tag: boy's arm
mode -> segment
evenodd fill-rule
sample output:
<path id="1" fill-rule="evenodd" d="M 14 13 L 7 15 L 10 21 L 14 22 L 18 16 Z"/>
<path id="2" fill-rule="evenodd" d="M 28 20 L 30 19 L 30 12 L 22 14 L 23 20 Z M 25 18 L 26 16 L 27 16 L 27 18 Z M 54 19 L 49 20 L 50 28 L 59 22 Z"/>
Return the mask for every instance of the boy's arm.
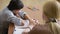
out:
<path id="1" fill-rule="evenodd" d="M 30 24 L 35 24 L 35 21 L 31 18 L 30 17 L 26 12 L 21 11 L 18 13 L 20 17 L 21 16 L 23 19 L 28 20 L 29 20 Z"/>
<path id="2" fill-rule="evenodd" d="M 24 21 L 20 18 L 16 17 L 12 12 L 7 12 L 5 13 L 7 16 L 7 21 L 9 21 L 15 24 L 15 25 L 19 25 L 20 26 L 24 25 Z"/>

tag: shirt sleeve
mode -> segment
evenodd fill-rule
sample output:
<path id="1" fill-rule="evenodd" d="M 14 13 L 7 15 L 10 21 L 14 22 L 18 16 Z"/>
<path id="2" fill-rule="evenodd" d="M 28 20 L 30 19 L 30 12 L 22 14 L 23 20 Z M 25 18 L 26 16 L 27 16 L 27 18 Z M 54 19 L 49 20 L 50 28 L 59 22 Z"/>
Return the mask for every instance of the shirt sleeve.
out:
<path id="1" fill-rule="evenodd" d="M 27 13 L 23 11 L 19 11 L 18 15 L 19 13 L 19 17 L 20 15 L 23 19 L 25 17 L 23 16 Z"/>
<path id="2" fill-rule="evenodd" d="M 7 16 L 7 20 L 15 24 L 16 25 L 20 26 L 22 23 L 22 19 L 17 17 L 11 12 L 7 12 L 6 14 Z"/>

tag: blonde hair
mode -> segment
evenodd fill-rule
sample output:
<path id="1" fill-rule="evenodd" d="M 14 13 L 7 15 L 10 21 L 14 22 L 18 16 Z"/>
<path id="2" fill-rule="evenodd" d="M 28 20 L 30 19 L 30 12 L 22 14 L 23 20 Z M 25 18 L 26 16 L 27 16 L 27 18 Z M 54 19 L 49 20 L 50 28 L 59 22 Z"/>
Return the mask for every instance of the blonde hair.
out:
<path id="1" fill-rule="evenodd" d="M 58 7 L 56 3 L 52 1 L 48 1 L 50 2 L 45 3 L 43 7 L 43 13 L 49 18 L 57 18 L 57 15 Z"/>

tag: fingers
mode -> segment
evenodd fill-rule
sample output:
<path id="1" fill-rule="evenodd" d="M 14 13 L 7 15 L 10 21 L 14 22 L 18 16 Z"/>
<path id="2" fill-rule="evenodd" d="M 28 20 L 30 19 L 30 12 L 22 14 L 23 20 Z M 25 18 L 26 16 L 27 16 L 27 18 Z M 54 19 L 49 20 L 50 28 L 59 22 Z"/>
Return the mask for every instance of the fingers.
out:
<path id="1" fill-rule="evenodd" d="M 35 24 L 39 24 L 38 20 L 36 19 L 31 19 L 33 20 Z"/>

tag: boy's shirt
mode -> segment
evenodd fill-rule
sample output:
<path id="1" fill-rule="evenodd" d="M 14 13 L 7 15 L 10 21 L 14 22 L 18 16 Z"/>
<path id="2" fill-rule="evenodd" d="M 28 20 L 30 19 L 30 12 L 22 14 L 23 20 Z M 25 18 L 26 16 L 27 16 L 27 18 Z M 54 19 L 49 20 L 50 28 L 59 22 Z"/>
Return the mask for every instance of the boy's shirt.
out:
<path id="1" fill-rule="evenodd" d="M 9 23 L 11 23 L 11 22 L 15 24 L 16 25 L 20 26 L 22 23 L 22 19 L 15 16 L 12 11 L 11 12 L 8 8 L 4 8 L 6 9 L 3 9 L 3 11 L 0 11 L 0 34 L 7 34 L 8 30 Z M 22 16 L 22 15 L 21 14 L 21 16 Z"/>
<path id="2" fill-rule="evenodd" d="M 4 9 L 4 10 L 0 12 L 0 17 L 1 15 L 0 19 L 1 18 L 0 20 L 1 22 L 6 21 L 12 22 L 16 25 L 21 25 L 22 19 L 17 17 L 17 16 L 14 15 L 12 11 L 11 11 L 7 8 Z M 23 18 L 25 17 L 23 17 L 25 13 L 26 12 L 20 11 L 19 11 L 19 15 Z"/>

